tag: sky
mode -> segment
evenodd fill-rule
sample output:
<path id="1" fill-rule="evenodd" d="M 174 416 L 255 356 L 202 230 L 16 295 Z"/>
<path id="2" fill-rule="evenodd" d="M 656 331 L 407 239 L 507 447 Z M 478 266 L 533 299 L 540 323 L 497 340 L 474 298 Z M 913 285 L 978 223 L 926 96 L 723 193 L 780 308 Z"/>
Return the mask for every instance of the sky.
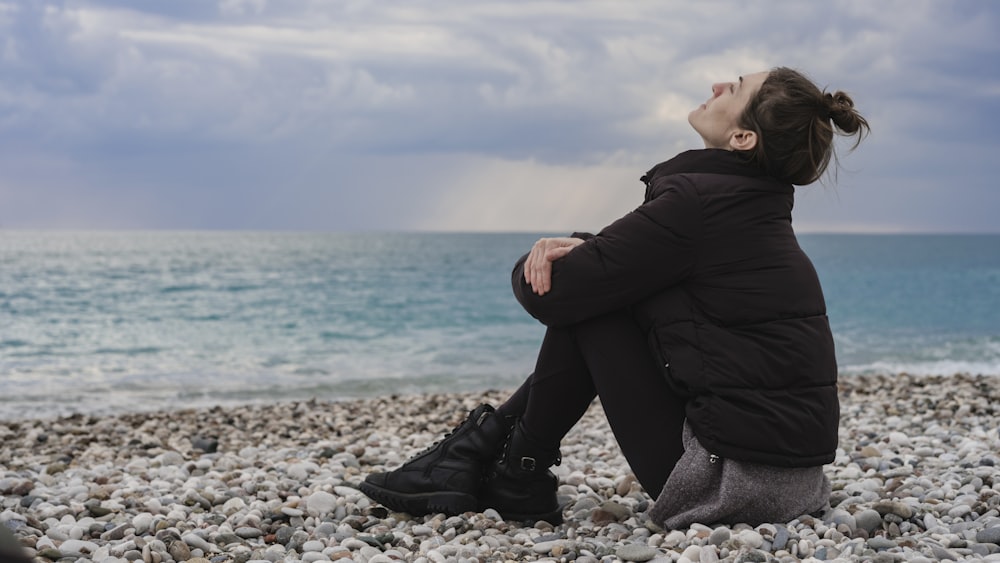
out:
<path id="1" fill-rule="evenodd" d="M 214 229 L 340 231 L 595 231 L 642 203 L 641 175 L 654 164 L 703 144 L 687 123 L 687 113 L 711 96 L 711 83 L 782 65 L 802 70 L 824 88 L 849 92 L 873 131 L 854 153 L 842 143 L 837 178 L 798 189 L 793 223 L 799 232 L 1000 232 L 1000 3 L 991 0 L 767 1 L 758 2 L 609 0 L 605 1 L 268 0 L 72 1 L 0 0 L 0 229 Z"/>

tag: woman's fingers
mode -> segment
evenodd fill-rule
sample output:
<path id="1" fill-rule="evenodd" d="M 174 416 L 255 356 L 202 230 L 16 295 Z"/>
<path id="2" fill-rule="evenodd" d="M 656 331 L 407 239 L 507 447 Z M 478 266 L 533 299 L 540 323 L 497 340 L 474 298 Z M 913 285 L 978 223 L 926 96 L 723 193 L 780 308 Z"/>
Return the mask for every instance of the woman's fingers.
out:
<path id="1" fill-rule="evenodd" d="M 542 295 L 542 285 L 544 276 L 542 270 L 546 262 L 545 258 L 545 254 L 547 250 L 546 239 L 539 239 L 533 246 L 525 263 L 524 272 L 525 280 L 536 294 Z"/>
<path id="2" fill-rule="evenodd" d="M 552 262 L 563 257 L 584 241 L 576 238 L 560 237 L 562 238 L 541 238 L 533 246 L 525 262 L 524 269 L 525 282 L 531 285 L 533 292 L 541 296 L 548 292 L 551 288 L 551 282 Z"/>
<path id="3" fill-rule="evenodd" d="M 546 268 L 549 265 L 544 255 L 547 251 L 547 239 L 541 239 L 535 245 L 532 250 L 530 258 L 531 272 L 531 278 L 529 282 L 534 292 L 539 295 L 543 295 L 548 289 L 546 286 L 547 281 Z"/>
<path id="4" fill-rule="evenodd" d="M 528 257 L 525 262 L 524 271 L 525 281 L 530 285 L 534 286 L 534 274 L 543 245 L 542 240 L 538 240 L 533 246 L 529 253 Z"/>
<path id="5" fill-rule="evenodd" d="M 551 287 L 551 263 L 542 255 L 540 260 L 536 267 L 534 274 L 534 279 L 533 288 L 536 294 L 540 296 L 543 295 L 549 291 Z"/>

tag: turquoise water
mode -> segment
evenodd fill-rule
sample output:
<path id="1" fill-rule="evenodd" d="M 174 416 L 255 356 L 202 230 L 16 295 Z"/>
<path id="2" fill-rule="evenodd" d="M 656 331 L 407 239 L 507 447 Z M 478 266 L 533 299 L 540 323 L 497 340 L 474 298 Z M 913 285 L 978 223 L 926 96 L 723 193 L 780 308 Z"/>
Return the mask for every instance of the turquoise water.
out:
<path id="1" fill-rule="evenodd" d="M 530 371 L 544 329 L 520 309 L 509 290 L 510 265 L 538 238 L 533 234 L 345 234 L 193 232 L 7 232 L 0 237 L 0 419 L 169 408 L 317 397 L 335 399 L 381 394 L 515 387 Z M 1000 373 L 1000 236 L 910 236 L 806 235 L 799 240 L 815 262 L 824 284 L 842 372 Z"/>

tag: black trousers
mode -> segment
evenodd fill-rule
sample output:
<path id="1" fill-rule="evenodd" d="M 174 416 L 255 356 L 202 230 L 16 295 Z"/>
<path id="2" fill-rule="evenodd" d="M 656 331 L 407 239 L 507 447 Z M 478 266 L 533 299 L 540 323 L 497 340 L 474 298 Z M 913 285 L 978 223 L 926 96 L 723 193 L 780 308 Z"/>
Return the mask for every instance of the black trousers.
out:
<path id="1" fill-rule="evenodd" d="M 520 416 L 526 432 L 538 441 L 555 446 L 584 414 L 595 397 L 599 396 L 610 426 L 625 457 L 643 488 L 654 499 L 658 496 L 667 478 L 683 452 L 682 433 L 685 404 L 671 393 L 647 345 L 645 336 L 629 314 L 623 311 L 588 320 L 569 327 L 547 329 L 534 371 L 522 385 L 498 410 L 503 416 Z"/>

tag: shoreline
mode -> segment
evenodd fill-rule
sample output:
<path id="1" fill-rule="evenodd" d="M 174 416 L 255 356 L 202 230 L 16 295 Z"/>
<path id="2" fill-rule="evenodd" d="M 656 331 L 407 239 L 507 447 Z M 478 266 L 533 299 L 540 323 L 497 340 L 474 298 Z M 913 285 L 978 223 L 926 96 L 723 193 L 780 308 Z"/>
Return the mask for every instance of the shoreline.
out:
<path id="1" fill-rule="evenodd" d="M 320 395 L 314 392 L 274 397 L 260 397 L 249 399 L 234 399 L 224 396 L 214 396 L 210 402 L 207 397 L 198 397 L 190 406 L 174 406 L 173 402 L 188 402 L 189 398 L 171 398 L 166 404 L 148 405 L 155 399 L 148 397 L 135 397 L 136 401 L 141 402 L 144 406 L 138 406 L 133 402 L 128 410 L 115 410 L 118 404 L 107 406 L 100 410 L 75 410 L 30 416 L 6 414 L 0 411 L 0 425 L 43 422 L 51 423 L 63 419 L 98 419 L 137 415 L 149 415 L 154 416 L 191 411 L 208 411 L 216 409 L 236 410 L 260 407 L 279 407 L 283 405 L 303 403 L 337 404 L 346 402 L 369 401 L 394 397 L 404 400 L 417 400 L 430 395 L 496 395 L 496 401 L 501 402 L 514 391 L 520 382 L 513 382 L 511 387 L 481 386 L 462 386 L 454 390 L 444 391 L 439 386 L 426 391 L 394 391 L 388 390 L 380 391 L 348 392 L 342 396 Z M 854 372 L 848 368 L 840 370 L 839 379 L 841 386 L 853 387 L 850 381 L 855 378 L 870 379 L 904 377 L 914 380 L 928 379 L 936 381 L 957 378 L 993 380 L 1000 386 L 1000 372 L 971 372 L 967 371 L 914 373 L 903 371 L 888 372 L 880 370 Z"/>
<path id="2" fill-rule="evenodd" d="M 197 559 L 212 561 L 312 561 L 576 560 L 749 561 L 780 560 L 1000 560 L 1000 393 L 994 376 L 914 376 L 902 374 L 842 376 L 840 450 L 826 471 L 833 485 L 830 510 L 824 516 L 758 526 L 697 526 L 677 531 L 658 530 L 644 515 L 652 501 L 634 481 L 596 402 L 563 442 L 563 465 L 555 467 L 567 522 L 559 526 L 505 522 L 490 511 L 453 517 L 434 515 L 413 518 L 388 511 L 353 489 L 369 472 L 394 467 L 447 432 L 480 402 L 500 403 L 507 391 L 386 396 L 338 401 L 313 401 L 9 421 L 0 426 L 0 521 L 42 561 L 69 557 L 159 563 Z"/>

